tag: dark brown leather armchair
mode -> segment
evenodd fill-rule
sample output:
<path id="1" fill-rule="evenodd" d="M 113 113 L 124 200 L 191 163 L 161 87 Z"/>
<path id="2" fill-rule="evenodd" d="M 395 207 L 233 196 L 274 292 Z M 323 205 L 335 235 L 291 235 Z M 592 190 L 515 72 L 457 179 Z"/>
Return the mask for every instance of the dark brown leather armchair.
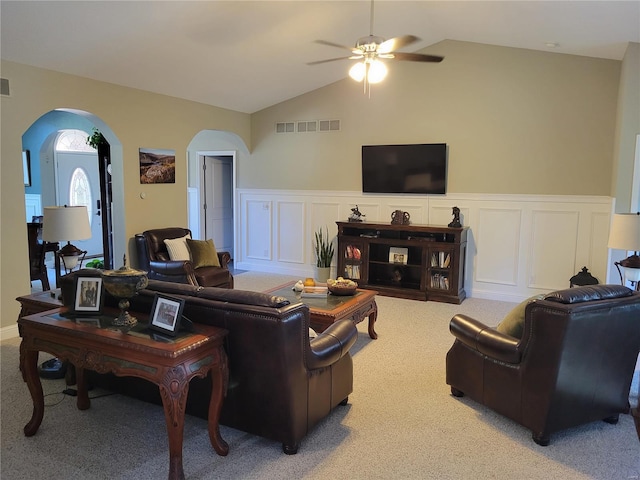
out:
<path id="1" fill-rule="evenodd" d="M 179 238 L 192 233 L 189 229 L 177 227 L 168 228 L 148 230 L 140 234 L 135 234 L 135 241 L 139 268 L 148 272 L 149 279 L 188 284 L 199 286 L 227 288 L 233 289 L 233 276 L 227 267 L 231 259 L 229 252 L 217 252 L 221 267 L 206 266 L 195 269 L 191 261 L 171 261 L 164 240 Z"/>
<path id="2" fill-rule="evenodd" d="M 454 396 L 459 397 L 466 395 L 531 430 L 534 442 L 544 446 L 549 444 L 551 433 L 598 420 L 617 423 L 620 413 L 628 412 L 630 387 L 640 347 L 640 294 L 618 285 L 597 285 L 554 292 L 526 305 L 523 335 L 521 339 L 505 335 L 465 315 L 455 315 L 450 323 L 450 330 L 456 338 L 446 357 L 446 379 Z"/>

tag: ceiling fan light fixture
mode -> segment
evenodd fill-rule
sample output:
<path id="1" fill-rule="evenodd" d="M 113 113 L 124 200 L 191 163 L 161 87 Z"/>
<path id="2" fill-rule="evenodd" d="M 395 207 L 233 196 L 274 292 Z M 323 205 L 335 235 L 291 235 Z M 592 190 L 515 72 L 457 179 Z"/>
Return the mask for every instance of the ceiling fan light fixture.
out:
<path id="1" fill-rule="evenodd" d="M 369 66 L 367 77 L 370 84 L 375 84 L 381 82 L 386 76 L 388 72 L 386 65 L 382 62 L 378 60 L 373 60 Z"/>
<path id="2" fill-rule="evenodd" d="M 358 82 L 362 82 L 364 80 L 366 73 L 366 66 L 364 62 L 357 62 L 350 68 L 349 72 L 349 76 L 353 79 Z"/>

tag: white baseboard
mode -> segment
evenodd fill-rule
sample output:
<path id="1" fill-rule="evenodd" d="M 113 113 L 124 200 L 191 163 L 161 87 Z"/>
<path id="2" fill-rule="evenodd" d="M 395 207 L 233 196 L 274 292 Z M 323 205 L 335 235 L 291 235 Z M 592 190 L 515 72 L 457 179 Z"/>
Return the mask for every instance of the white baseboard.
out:
<path id="1" fill-rule="evenodd" d="M 0 331 L 0 341 L 1 341 L 19 337 L 18 327 L 17 322 L 16 324 L 1 328 Z"/>

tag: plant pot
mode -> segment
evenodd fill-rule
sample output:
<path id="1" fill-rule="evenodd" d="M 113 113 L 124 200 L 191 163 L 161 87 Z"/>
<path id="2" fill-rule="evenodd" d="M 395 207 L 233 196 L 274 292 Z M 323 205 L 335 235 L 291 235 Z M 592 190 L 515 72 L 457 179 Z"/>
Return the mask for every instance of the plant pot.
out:
<path id="1" fill-rule="evenodd" d="M 330 278 L 331 267 L 315 267 L 315 280 L 321 283 L 326 283 L 327 279 Z"/>

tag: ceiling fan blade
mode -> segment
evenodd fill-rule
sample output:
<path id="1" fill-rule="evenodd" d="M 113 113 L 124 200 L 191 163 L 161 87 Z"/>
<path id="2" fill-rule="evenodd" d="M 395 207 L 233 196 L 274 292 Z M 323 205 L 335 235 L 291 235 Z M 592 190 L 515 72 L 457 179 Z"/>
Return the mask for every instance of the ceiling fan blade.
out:
<path id="1" fill-rule="evenodd" d="M 399 49 L 410 44 L 420 40 L 418 37 L 411 35 L 405 35 L 398 37 L 392 38 L 381 43 L 377 51 L 380 53 L 388 53 Z"/>
<path id="2" fill-rule="evenodd" d="M 350 59 L 354 58 L 352 57 L 336 57 L 338 58 L 334 58 L 316 61 L 305 63 L 308 65 L 314 65 L 326 63 L 336 61 Z"/>
<path id="3" fill-rule="evenodd" d="M 423 54 L 411 53 L 393 52 L 392 54 L 395 60 L 407 61 L 430 62 L 440 62 L 445 58 L 440 56 L 427 55 Z"/>
<path id="4" fill-rule="evenodd" d="M 323 45 L 344 49 L 351 51 L 353 50 L 353 47 L 350 47 L 335 43 L 327 41 L 321 40 L 315 40 L 314 43 L 317 43 Z"/>

